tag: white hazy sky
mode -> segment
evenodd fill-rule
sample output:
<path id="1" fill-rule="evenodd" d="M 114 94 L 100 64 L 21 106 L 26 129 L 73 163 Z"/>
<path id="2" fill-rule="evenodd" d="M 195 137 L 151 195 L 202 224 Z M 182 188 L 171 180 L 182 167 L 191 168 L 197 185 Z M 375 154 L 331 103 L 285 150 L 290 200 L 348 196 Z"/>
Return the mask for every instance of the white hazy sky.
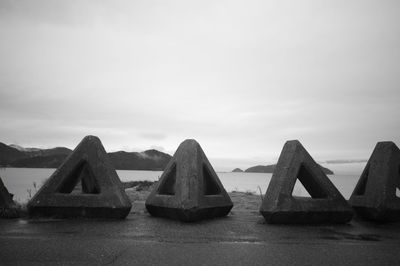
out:
<path id="1" fill-rule="evenodd" d="M 66 146 L 72 148 L 87 134 L 98 135 L 108 151 L 124 150 L 137 151 L 154 148 L 173 154 L 180 142 L 187 138 L 197 138 L 217 170 L 230 170 L 234 167 L 246 168 L 250 166 L 276 162 L 285 140 L 299 139 L 317 161 L 337 159 L 368 159 L 377 141 L 389 139 L 400 145 L 400 1 L 337 0 L 327 1 L 149 1 L 86 1 L 0 0 L 0 142 L 37 147 Z"/>

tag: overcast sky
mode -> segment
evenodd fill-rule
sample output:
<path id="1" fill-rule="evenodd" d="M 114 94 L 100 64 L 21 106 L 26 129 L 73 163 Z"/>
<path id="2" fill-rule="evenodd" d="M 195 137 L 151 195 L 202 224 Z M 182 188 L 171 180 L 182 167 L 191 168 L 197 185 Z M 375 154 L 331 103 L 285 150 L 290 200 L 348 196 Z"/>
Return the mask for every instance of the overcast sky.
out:
<path id="1" fill-rule="evenodd" d="M 233 167 L 245 167 L 276 162 L 285 140 L 299 139 L 317 161 L 344 159 L 368 159 L 377 141 L 390 139 L 400 146 L 400 1 L 355 1 L 343 0 L 321 1 L 149 1 L 69 1 L 22 1 L 0 0 L 0 142 L 35 147 L 67 146 L 72 149 L 86 134 L 98 135 L 108 151 L 124 150 L 137 151 L 154 148 L 173 154 L 178 145 L 186 138 L 197 139 L 217 170 L 229 170 Z"/>

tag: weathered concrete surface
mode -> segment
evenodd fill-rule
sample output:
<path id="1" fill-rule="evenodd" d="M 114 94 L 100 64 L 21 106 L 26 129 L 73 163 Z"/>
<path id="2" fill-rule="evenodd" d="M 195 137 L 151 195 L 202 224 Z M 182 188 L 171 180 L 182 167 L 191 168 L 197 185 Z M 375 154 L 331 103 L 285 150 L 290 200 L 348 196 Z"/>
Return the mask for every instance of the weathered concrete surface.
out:
<path id="1" fill-rule="evenodd" d="M 356 219 L 345 225 L 308 225 L 304 226 L 292 225 L 273 225 L 267 224 L 256 208 L 243 211 L 239 211 L 234 208 L 228 216 L 220 219 L 204 220 L 197 223 L 186 223 L 165 219 L 158 219 L 145 212 L 144 202 L 135 202 L 131 214 L 124 220 L 73 219 L 65 220 L 39 219 L 0 220 L 0 265 L 174 265 L 400 265 L 400 223 L 395 223 L 383 225 Z"/>
<path id="2" fill-rule="evenodd" d="M 11 207 L 11 206 L 15 205 L 10 194 L 4 184 L 1 178 L 0 179 L 0 207 L 3 208 Z"/>
<path id="3" fill-rule="evenodd" d="M 128 214 L 132 206 L 124 190 L 121 182 L 105 151 L 103 146 L 98 138 L 94 136 L 86 136 L 72 153 L 58 169 L 53 174 L 31 200 L 28 204 L 28 211 L 31 216 L 77 217 L 98 218 L 125 218 Z M 76 189 L 78 184 L 78 193 Z"/>
<path id="4" fill-rule="evenodd" d="M 261 206 L 260 211 L 268 223 L 295 223 L 299 224 L 320 223 L 346 223 L 350 221 L 353 215 L 353 211 L 344 198 L 314 160 L 304 148 L 299 141 L 293 140 L 285 143 Z M 299 179 L 312 198 L 300 197 L 293 197 L 292 193 L 297 179 Z"/>
<path id="5" fill-rule="evenodd" d="M 400 185 L 400 149 L 392 142 L 378 142 L 355 188 L 349 201 L 358 214 L 364 218 L 383 222 L 400 221 L 400 198 L 396 196 L 396 190 Z"/>
<path id="6" fill-rule="evenodd" d="M 180 220 L 186 222 L 191 222 L 209 218 L 219 217 L 227 215 L 232 208 L 233 204 L 199 144 L 194 140 L 184 140 L 180 145 L 163 173 L 158 184 L 146 200 L 146 207 L 150 214 L 157 216 Z"/>
<path id="7" fill-rule="evenodd" d="M 15 204 L 10 193 L 8 191 L 3 182 L 1 178 L 0 179 L 0 218 L 15 218 L 19 217 L 19 214 Z"/>

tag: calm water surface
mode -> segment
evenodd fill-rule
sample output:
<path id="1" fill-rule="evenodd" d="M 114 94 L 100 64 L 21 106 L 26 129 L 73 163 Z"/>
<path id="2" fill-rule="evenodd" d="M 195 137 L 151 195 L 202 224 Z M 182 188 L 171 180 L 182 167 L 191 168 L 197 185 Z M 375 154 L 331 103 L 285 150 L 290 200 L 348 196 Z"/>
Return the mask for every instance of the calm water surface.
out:
<path id="1" fill-rule="evenodd" d="M 40 187 L 45 181 L 56 169 L 18 168 L 1 168 L 0 175 L 9 192 L 14 194 L 14 199 L 20 202 L 26 202 Z M 249 191 L 259 193 L 260 188 L 264 194 L 268 186 L 272 174 L 260 173 L 240 173 L 223 172 L 217 173 L 227 192 L 234 191 Z M 349 198 L 358 180 L 359 175 L 328 175 L 330 179 L 347 200 Z M 134 181 L 145 180 L 154 181 L 158 180 L 162 173 L 161 171 L 147 171 L 125 170 L 116 170 L 122 182 L 123 181 Z M 294 195 L 301 196 L 308 196 L 307 192 L 298 181 L 293 192 Z"/>

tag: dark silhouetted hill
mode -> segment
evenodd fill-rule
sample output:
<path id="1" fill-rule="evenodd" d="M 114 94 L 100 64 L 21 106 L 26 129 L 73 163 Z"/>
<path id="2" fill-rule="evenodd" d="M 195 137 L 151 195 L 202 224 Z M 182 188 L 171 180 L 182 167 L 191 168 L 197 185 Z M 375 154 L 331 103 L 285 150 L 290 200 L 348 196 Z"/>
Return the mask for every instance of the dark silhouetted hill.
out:
<path id="1" fill-rule="evenodd" d="M 22 152 L 18 150 L 0 142 L 0 166 L 6 166 L 8 165 L 12 162 L 19 159 L 24 158 L 26 155 Z"/>
<path id="2" fill-rule="evenodd" d="M 9 165 L 10 167 L 23 168 L 58 168 L 62 163 L 68 155 L 62 154 L 54 154 L 56 155 L 43 156 L 39 156 L 29 157 L 20 159 L 13 162 Z"/>
<path id="3" fill-rule="evenodd" d="M 10 146 L 0 143 L 0 166 L 5 167 L 36 168 L 58 168 L 66 158 L 73 150 L 64 147 L 60 147 L 49 149 L 25 148 L 15 145 L 10 145 Z M 108 153 L 115 168 L 119 170 L 155 170 L 162 171 L 168 163 L 172 157 L 170 155 L 153 149 L 142 152 L 129 152 L 121 151 Z"/>
<path id="4" fill-rule="evenodd" d="M 239 168 L 235 168 L 235 169 L 231 171 L 233 172 L 243 172 L 243 170 Z"/>
<path id="5" fill-rule="evenodd" d="M 123 151 L 108 153 L 116 169 L 123 170 L 153 170 L 162 171 L 166 166 L 172 157 L 168 154 L 155 150 L 148 150 L 140 153 L 136 152 L 127 152 Z"/>

